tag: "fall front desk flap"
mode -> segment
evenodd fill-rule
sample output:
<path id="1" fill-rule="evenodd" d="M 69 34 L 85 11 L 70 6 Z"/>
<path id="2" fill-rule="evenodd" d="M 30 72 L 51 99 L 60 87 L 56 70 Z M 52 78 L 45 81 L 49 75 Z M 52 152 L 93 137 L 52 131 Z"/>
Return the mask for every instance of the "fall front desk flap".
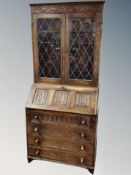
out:
<path id="1" fill-rule="evenodd" d="M 85 114 L 90 114 L 94 115 L 97 114 L 98 91 L 98 88 L 82 87 L 66 85 L 45 84 L 36 83 L 32 85 L 26 107 L 28 108 L 41 109 L 46 110 L 50 110 L 76 113 Z"/>

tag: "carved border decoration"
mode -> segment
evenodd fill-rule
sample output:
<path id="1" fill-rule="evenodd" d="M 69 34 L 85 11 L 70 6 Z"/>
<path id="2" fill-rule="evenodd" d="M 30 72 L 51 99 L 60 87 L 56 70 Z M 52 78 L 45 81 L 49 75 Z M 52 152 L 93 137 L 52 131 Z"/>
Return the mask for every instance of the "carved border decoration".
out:
<path id="1" fill-rule="evenodd" d="M 101 4 L 100 6 L 96 5 L 98 6 L 94 5 L 90 5 L 86 6 L 87 5 L 82 5 L 81 7 L 76 5 L 75 6 L 71 6 L 71 7 L 63 5 L 64 6 L 60 5 L 62 6 L 58 5 L 60 6 L 56 5 L 58 6 L 38 6 L 32 7 L 32 14 L 46 13 L 49 14 L 47 13 L 51 14 L 55 13 L 56 14 L 73 13 L 90 13 L 88 12 L 93 13 L 100 12 L 101 10 Z"/>
<path id="2" fill-rule="evenodd" d="M 62 114 L 57 113 L 43 112 L 32 112 L 32 115 L 30 115 L 30 110 L 28 114 L 28 115 L 30 119 L 29 120 L 31 123 L 34 119 L 33 115 L 34 116 L 37 115 L 39 119 L 39 121 L 42 121 L 46 123 L 50 122 L 57 123 L 69 124 L 76 125 L 80 125 L 88 127 L 90 127 L 91 121 L 92 121 L 90 117 L 88 116 L 85 117 L 77 115 L 72 115 L 68 114 L 70 115 L 64 113 Z M 84 121 L 84 124 L 82 124 L 82 121 Z M 37 118 L 36 120 L 38 120 Z M 92 118 L 93 120 L 93 117 Z"/>

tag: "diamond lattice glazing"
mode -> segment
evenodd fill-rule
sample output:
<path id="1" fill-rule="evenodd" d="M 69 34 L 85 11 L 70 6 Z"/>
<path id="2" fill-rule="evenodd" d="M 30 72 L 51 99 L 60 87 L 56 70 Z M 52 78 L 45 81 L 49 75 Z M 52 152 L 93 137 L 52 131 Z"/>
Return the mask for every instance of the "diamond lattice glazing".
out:
<path id="1" fill-rule="evenodd" d="M 70 20 L 71 24 L 70 29 L 70 47 L 69 62 L 70 66 L 69 67 L 69 78 L 72 79 L 73 79 L 92 80 L 93 76 L 93 67 L 94 49 L 94 42 L 95 30 L 94 32 L 95 25 L 94 20 L 89 18 L 76 18 Z"/>
<path id="2" fill-rule="evenodd" d="M 61 32 L 61 20 L 59 19 L 38 19 L 37 21 L 38 39 L 38 43 L 39 61 L 39 75 L 40 77 L 55 78 L 60 78 L 61 74 L 61 65 L 60 67 L 61 61 L 61 42 L 60 38 Z"/>

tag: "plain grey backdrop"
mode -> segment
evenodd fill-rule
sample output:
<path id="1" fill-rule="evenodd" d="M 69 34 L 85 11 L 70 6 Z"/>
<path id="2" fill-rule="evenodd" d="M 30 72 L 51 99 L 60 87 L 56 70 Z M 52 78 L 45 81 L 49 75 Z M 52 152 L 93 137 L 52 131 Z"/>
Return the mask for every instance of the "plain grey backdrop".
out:
<path id="1" fill-rule="evenodd" d="M 80 175 L 89 174 L 85 169 L 77 167 L 43 161 L 34 161 L 30 164 L 27 163 L 26 154 L 26 140 L 25 117 L 25 113 L 24 109 L 29 92 L 30 87 L 33 82 L 32 48 L 31 37 L 31 20 L 29 3 L 42 2 L 62 2 L 62 0 L 53 1 L 35 0 L 30 1 L 26 0 L 0 0 L 0 175 L 16 175 L 20 174 L 43 175 Z M 101 54 L 100 88 L 99 105 L 98 142 L 95 175 L 127 175 L 131 174 L 131 0 L 107 0 L 105 5 L 104 14 L 103 36 Z"/>

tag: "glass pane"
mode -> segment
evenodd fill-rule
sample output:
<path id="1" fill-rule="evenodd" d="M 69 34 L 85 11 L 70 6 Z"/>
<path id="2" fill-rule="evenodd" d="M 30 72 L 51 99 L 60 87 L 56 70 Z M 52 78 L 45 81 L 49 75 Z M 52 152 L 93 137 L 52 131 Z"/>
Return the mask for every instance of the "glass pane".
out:
<path id="1" fill-rule="evenodd" d="M 70 24 L 71 22 L 70 35 L 70 46 L 69 65 L 70 63 L 69 70 L 69 78 L 72 79 L 88 80 L 92 80 L 93 76 L 93 68 L 94 50 L 94 46 L 95 26 L 95 22 L 93 19 L 87 18 L 74 18 L 76 19 L 71 19 Z"/>
<path id="2" fill-rule="evenodd" d="M 60 78 L 61 70 L 61 65 L 60 67 L 61 61 L 61 43 L 60 39 L 61 31 L 61 20 L 56 18 L 54 19 L 50 19 L 46 18 L 48 19 L 39 19 L 37 20 L 38 38 L 38 43 L 39 61 L 39 75 L 40 77 L 55 78 Z"/>

